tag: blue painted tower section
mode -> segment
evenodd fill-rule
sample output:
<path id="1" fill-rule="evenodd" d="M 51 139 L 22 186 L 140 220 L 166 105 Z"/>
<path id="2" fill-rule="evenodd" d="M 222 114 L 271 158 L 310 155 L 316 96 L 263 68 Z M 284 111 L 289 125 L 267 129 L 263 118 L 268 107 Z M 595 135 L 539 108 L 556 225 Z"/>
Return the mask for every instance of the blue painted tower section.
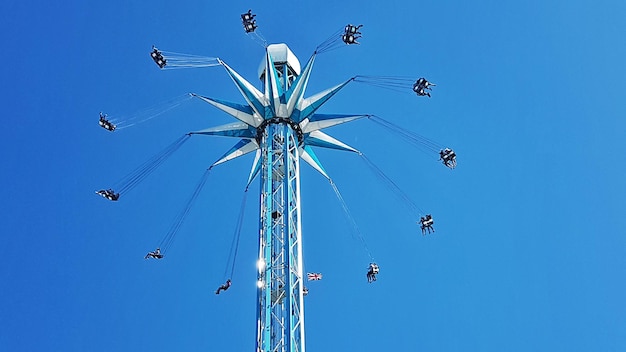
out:
<path id="1" fill-rule="evenodd" d="M 257 352 L 301 352 L 305 351 L 304 330 L 302 249 L 299 170 L 299 139 L 288 119 L 282 118 L 266 125 L 259 142 L 261 152 L 260 193 L 259 257 L 258 268 Z M 286 91 L 295 78 L 288 62 L 274 63 L 274 82 L 279 83 L 278 91 L 282 92 Z M 284 104 L 284 94 L 280 94 L 282 102 Z"/>

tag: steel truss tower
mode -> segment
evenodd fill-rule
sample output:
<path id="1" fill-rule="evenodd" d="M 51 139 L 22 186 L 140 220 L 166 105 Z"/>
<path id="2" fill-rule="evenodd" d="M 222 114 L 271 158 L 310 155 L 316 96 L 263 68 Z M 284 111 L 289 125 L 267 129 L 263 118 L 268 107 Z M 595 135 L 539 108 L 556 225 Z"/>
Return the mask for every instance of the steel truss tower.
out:
<path id="1" fill-rule="evenodd" d="M 303 270 L 302 262 L 301 227 L 298 139 L 291 126 L 284 122 L 267 125 L 261 140 L 262 159 L 261 176 L 261 205 L 259 248 L 258 298 L 257 325 L 257 351 L 304 351 Z"/>
<path id="2" fill-rule="evenodd" d="M 261 212 L 259 230 L 259 253 L 257 329 L 257 351 L 304 351 L 303 268 L 302 261 L 299 168 L 298 143 L 302 136 L 295 131 L 293 121 L 275 116 L 268 120 L 260 141 L 261 159 L 260 206 Z M 287 91 L 295 76 L 295 70 L 288 61 L 274 64 L 282 90 Z"/>
<path id="3" fill-rule="evenodd" d="M 247 106 L 196 95 L 201 99 L 236 118 L 238 122 L 194 132 L 192 134 L 216 135 L 240 138 L 239 142 L 212 165 L 219 164 L 254 151 L 256 155 L 248 180 L 248 186 L 256 176 L 260 174 L 260 209 L 257 296 L 257 352 L 305 352 L 303 270 L 300 195 L 300 160 L 307 162 L 325 177 L 330 179 L 313 151 L 312 146 L 356 152 L 358 151 L 326 134 L 321 129 L 361 118 L 366 115 L 335 115 L 315 113 L 324 103 L 348 83 L 351 79 L 308 98 L 303 98 L 315 57 L 314 53 L 301 72 L 299 61 L 285 44 L 275 44 L 267 46 L 265 57 L 259 68 L 259 77 L 264 84 L 264 92 L 260 91 L 220 60 L 246 100 Z"/>

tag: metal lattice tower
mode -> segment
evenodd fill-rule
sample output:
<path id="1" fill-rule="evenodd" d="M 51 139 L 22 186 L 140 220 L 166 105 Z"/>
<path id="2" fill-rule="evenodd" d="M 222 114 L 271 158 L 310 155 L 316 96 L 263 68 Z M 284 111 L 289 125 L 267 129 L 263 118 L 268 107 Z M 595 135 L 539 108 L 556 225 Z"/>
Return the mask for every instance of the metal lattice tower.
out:
<path id="1" fill-rule="evenodd" d="M 257 351 L 303 351 L 304 341 L 303 280 L 300 214 L 299 159 L 297 144 L 297 137 L 291 127 L 286 122 L 268 125 L 261 140 L 262 159 L 261 176 L 261 209 L 259 247 L 259 253 L 257 331 Z"/>
<path id="2" fill-rule="evenodd" d="M 238 122 L 194 132 L 193 134 L 218 135 L 240 138 L 239 142 L 212 165 L 219 164 L 254 151 L 256 155 L 248 180 L 248 186 L 258 174 L 260 178 L 260 209 L 257 296 L 257 352 L 305 352 L 302 242 L 300 196 L 300 160 L 307 162 L 325 177 L 330 179 L 314 153 L 312 146 L 359 152 L 353 148 L 323 133 L 321 129 L 357 119 L 366 115 L 338 115 L 316 114 L 317 109 L 348 83 L 351 79 L 308 98 L 303 98 L 315 57 L 315 53 L 301 71 L 299 61 L 285 44 L 273 44 L 266 47 L 266 55 L 259 68 L 259 76 L 264 84 L 264 92 L 260 91 L 220 60 L 246 100 L 247 106 L 195 95 L 236 118 Z"/>

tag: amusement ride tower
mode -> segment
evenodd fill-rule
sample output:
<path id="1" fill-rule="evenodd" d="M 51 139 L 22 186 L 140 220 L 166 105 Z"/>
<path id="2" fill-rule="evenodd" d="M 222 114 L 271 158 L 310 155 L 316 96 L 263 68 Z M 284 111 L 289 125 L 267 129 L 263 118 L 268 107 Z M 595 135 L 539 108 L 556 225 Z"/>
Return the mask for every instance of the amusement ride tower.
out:
<path id="1" fill-rule="evenodd" d="M 324 133 L 322 129 L 366 117 L 397 134 L 402 138 L 419 147 L 439 154 L 444 165 L 452 169 L 456 167 L 456 155 L 453 150 L 404 129 L 375 115 L 318 114 L 317 110 L 335 94 L 352 81 L 395 89 L 412 89 L 419 96 L 430 96 L 431 87 L 436 85 L 421 77 L 414 82 L 409 78 L 386 76 L 355 76 L 335 86 L 306 98 L 304 96 L 316 56 L 340 45 L 358 44 L 361 25 L 355 26 L 350 24 L 318 46 L 303 68 L 286 44 L 269 44 L 256 32 L 255 15 L 250 11 L 241 15 L 246 33 L 263 42 L 265 53 L 258 70 L 258 76 L 264 85 L 262 92 L 219 58 L 206 57 L 161 51 L 153 46 L 150 55 L 160 69 L 223 66 L 245 100 L 245 105 L 194 94 L 190 94 L 235 117 L 238 121 L 186 134 L 118 182 L 115 191 L 111 188 L 95 192 L 110 201 L 117 201 L 121 194 L 128 192 L 158 167 L 192 135 L 206 135 L 232 137 L 238 139 L 237 143 L 206 170 L 189 201 L 155 251 L 149 252 L 144 258 L 162 259 L 203 186 L 210 170 L 215 166 L 255 151 L 255 157 L 247 182 L 246 191 L 256 176 L 260 178 L 257 291 L 256 352 L 305 352 L 304 308 L 303 299 L 306 294 L 304 280 L 300 196 L 300 160 L 306 162 L 328 179 L 371 260 L 367 275 L 368 282 L 374 282 L 379 269 L 341 195 L 316 156 L 312 147 L 321 147 L 358 153 L 377 176 L 405 203 L 412 214 L 425 214 L 395 183 L 359 151 Z M 124 120 L 112 119 L 100 112 L 99 125 L 110 132 L 129 127 L 159 115 L 150 109 L 145 117 L 139 113 Z M 245 201 L 245 195 L 233 244 L 230 277 L 234 270 Z M 432 215 L 428 214 L 420 218 L 422 234 L 434 232 Z M 164 112 L 181 103 L 177 100 L 164 105 Z M 230 278 L 216 292 L 230 288 Z M 311 273 L 309 279 L 321 279 L 321 274 Z"/>
<path id="2" fill-rule="evenodd" d="M 300 194 L 300 159 L 305 161 L 330 180 L 311 147 L 315 146 L 355 152 L 359 151 L 323 133 L 321 129 L 361 118 L 367 115 L 332 115 L 315 113 L 319 108 L 352 79 L 307 98 L 304 95 L 316 55 L 315 52 L 302 70 L 298 60 L 286 44 L 273 44 L 266 47 L 265 56 L 259 67 L 259 76 L 264 86 L 264 92 L 260 91 L 222 61 L 218 59 L 238 88 L 247 104 L 244 105 L 196 95 L 195 96 L 236 118 L 238 122 L 190 133 L 233 137 L 241 139 L 235 146 L 221 157 L 213 166 L 252 152 L 257 152 L 248 180 L 248 186 L 256 176 L 260 175 L 260 209 L 257 291 L 257 352 L 305 352 L 303 272 Z"/>

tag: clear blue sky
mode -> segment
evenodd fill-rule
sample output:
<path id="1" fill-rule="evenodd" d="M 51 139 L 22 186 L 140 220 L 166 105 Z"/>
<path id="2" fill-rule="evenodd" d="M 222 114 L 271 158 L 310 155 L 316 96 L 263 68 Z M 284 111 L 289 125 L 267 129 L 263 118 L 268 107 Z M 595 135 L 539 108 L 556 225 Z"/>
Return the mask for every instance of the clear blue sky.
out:
<path id="1" fill-rule="evenodd" d="M 423 237 L 405 208 L 353 153 L 318 150 L 319 158 L 339 186 L 381 269 L 378 282 L 368 285 L 364 277 L 368 259 L 361 244 L 354 239 L 328 181 L 305 164 L 301 171 L 305 270 L 324 273 L 323 281 L 310 283 L 305 303 L 307 349 L 320 351 L 626 351 L 626 216 L 624 84 L 626 77 L 626 2 L 620 1 L 408 1 L 372 2 L 300 1 L 56 2 L 7 0 L 0 4 L 2 151 L 0 217 L 2 221 L 0 269 L 0 351 L 252 351 L 255 343 L 255 263 L 257 248 L 258 182 L 251 187 L 232 289 L 217 297 L 213 292 L 222 280 L 252 155 L 215 168 L 165 260 L 145 261 L 142 256 L 157 245 L 189 196 L 202 172 L 236 141 L 195 135 L 162 167 L 116 204 L 95 195 L 184 133 L 235 120 L 199 100 L 133 128 L 108 133 L 97 126 L 98 111 L 124 115 L 189 92 L 242 103 L 242 98 L 222 68 L 160 71 L 148 56 L 152 43 L 165 50 L 219 57 L 257 86 L 256 71 L 264 50 L 244 35 L 238 15 L 253 8 L 261 32 L 270 43 L 286 42 L 303 64 L 319 43 L 347 23 L 364 24 L 362 43 L 318 56 L 307 96 L 358 74 L 426 77 L 437 84 L 430 99 L 354 83 L 340 92 L 319 112 L 375 114 L 457 150 L 459 167 L 453 171 L 366 119 L 325 131 L 364 152 L 420 206 L 435 216 L 436 234 Z"/>

